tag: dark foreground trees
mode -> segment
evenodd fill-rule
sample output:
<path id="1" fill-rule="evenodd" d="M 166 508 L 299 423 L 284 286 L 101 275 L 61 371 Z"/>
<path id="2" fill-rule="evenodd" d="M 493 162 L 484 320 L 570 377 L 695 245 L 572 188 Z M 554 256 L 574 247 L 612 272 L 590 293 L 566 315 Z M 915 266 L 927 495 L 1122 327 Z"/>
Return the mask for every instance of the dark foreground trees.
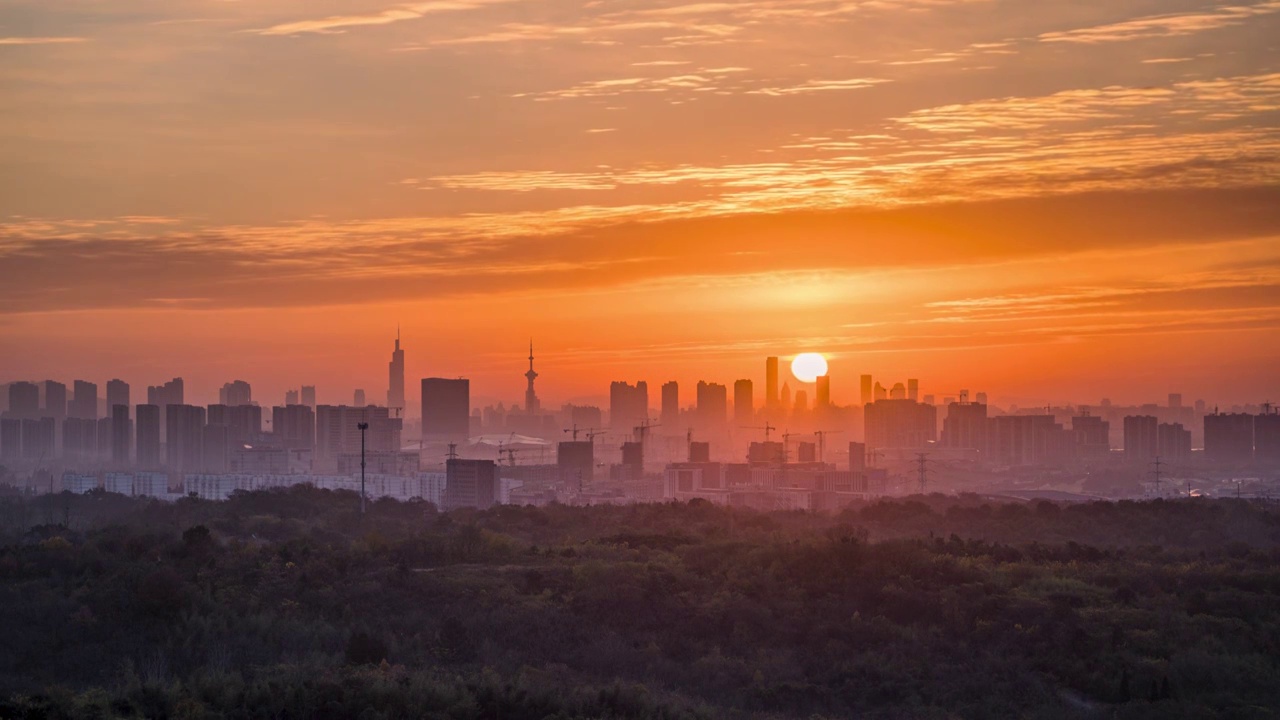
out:
<path id="1" fill-rule="evenodd" d="M 362 520 L 354 496 L 300 488 L 243 495 L 223 504 L 187 500 L 171 505 L 103 495 L 54 499 L 71 525 L 7 523 L 0 539 L 0 717 L 402 718 L 881 717 L 1271 717 L 1280 697 L 1280 516 L 1267 506 L 1227 501 L 989 506 L 974 498 L 927 498 L 874 504 L 836 516 L 730 511 L 702 503 L 599 508 L 511 508 L 441 514 L 428 504 L 378 502 Z M 3 518 L 44 518 L 41 498 L 19 512 L 11 498 Z"/>

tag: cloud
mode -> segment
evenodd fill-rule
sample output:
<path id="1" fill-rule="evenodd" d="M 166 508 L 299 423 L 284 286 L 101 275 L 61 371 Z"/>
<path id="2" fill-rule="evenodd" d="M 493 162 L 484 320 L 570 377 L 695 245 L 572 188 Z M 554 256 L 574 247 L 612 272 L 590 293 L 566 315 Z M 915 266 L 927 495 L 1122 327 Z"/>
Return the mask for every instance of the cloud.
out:
<path id="1" fill-rule="evenodd" d="M 252 31 L 260 35 L 273 36 L 293 35 L 309 33 L 325 34 L 339 32 L 352 27 L 385 25 L 410 20 L 420 19 L 430 14 L 474 10 L 485 6 L 510 2 L 515 0 L 435 0 L 428 2 L 413 3 L 401 5 L 370 14 L 358 15 L 334 16 L 318 19 L 287 22 Z"/>
<path id="2" fill-rule="evenodd" d="M 1280 0 L 1269 0 L 1258 4 L 1221 7 L 1210 11 L 1150 16 L 1122 22 L 1072 30 L 1044 33 L 1039 36 L 1040 41 L 1091 44 L 1137 40 L 1141 39 L 1184 36 L 1241 24 L 1254 17 L 1280 12 Z"/>
<path id="3" fill-rule="evenodd" d="M 88 38 L 80 37 L 0 37 L 0 45 L 31 45 L 64 44 L 88 42 Z"/>

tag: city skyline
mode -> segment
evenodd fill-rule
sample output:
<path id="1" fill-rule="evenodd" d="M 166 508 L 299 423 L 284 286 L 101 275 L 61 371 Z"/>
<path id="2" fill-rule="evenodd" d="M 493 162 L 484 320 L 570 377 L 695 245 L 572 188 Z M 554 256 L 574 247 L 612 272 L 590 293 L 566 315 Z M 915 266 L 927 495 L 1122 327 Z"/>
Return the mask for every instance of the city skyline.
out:
<path id="1" fill-rule="evenodd" d="M 321 7 L 274 0 L 246 3 L 193 0 L 54 3 L 18 0 L 2 11 L 0 78 L 12 107 L 0 117 L 0 148 L 11 171 L 0 177 L 0 348 L 6 377 L 75 377 L 88 357 L 100 375 L 147 384 L 177 368 L 200 389 L 261 367 L 255 383 L 271 394 L 301 380 L 323 387 L 382 388 L 387 326 L 402 321 L 414 375 L 469 376 L 496 398 L 521 396 L 517 347 L 538 338 L 542 396 L 576 398 L 650 366 L 683 383 L 744 377 L 760 354 L 827 353 L 835 373 L 898 374 L 995 389 L 1025 402 L 1100 396 L 1159 397 L 1170 389 L 1237 404 L 1277 395 L 1274 366 L 1280 353 L 1280 64 L 1280 6 L 1274 2 L 938 0 L 682 3 L 665 0 L 419 3 L 343 0 Z M 833 396 L 846 402 L 851 387 L 835 382 Z"/>

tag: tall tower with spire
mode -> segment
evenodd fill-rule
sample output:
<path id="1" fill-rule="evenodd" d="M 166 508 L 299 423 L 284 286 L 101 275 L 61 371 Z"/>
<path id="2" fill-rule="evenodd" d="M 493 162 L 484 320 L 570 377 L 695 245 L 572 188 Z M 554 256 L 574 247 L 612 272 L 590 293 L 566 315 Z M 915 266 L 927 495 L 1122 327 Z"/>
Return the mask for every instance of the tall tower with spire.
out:
<path id="1" fill-rule="evenodd" d="M 405 361 L 404 352 L 401 348 L 400 329 L 398 324 L 394 350 L 389 366 L 389 387 L 387 395 L 387 406 L 395 413 L 397 417 L 401 415 L 405 407 Z"/>
<path id="2" fill-rule="evenodd" d="M 540 402 L 537 397 L 535 390 L 534 383 L 538 375 L 533 366 L 534 357 L 533 352 L 532 340 L 530 340 L 529 353 L 529 368 L 525 375 L 528 383 L 526 391 L 525 404 L 526 412 L 532 414 L 540 412 Z"/>

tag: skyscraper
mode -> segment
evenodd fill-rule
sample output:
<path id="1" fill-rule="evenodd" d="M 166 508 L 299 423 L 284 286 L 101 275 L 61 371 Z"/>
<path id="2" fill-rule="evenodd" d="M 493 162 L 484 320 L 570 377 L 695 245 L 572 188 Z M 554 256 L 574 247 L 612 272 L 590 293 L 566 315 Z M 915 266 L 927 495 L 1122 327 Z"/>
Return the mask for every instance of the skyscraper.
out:
<path id="1" fill-rule="evenodd" d="M 206 416 L 205 408 L 188 405 L 170 405 L 165 408 L 166 464 L 169 470 L 177 472 L 196 472 L 203 466 L 203 434 Z"/>
<path id="2" fill-rule="evenodd" d="M 165 408 L 169 405 L 181 405 L 185 403 L 184 382 L 182 378 L 175 378 L 160 386 L 149 386 L 147 390 L 147 404 L 159 406 L 163 414 Z"/>
<path id="3" fill-rule="evenodd" d="M 313 449 L 315 444 L 315 412 L 309 407 L 297 403 L 283 407 L 274 407 L 272 415 L 272 427 L 277 443 L 287 449 Z"/>
<path id="4" fill-rule="evenodd" d="M 142 404 L 135 407 L 136 437 L 136 455 L 135 462 L 138 467 L 145 470 L 156 470 L 160 464 L 160 407 L 150 404 Z"/>
<path id="5" fill-rule="evenodd" d="M 865 374 L 860 377 L 860 391 L 861 403 L 864 405 L 875 401 L 872 375 Z"/>
<path id="6" fill-rule="evenodd" d="M 316 407 L 316 386 L 304 386 L 301 387 L 301 404 L 309 407 L 314 410 Z"/>
<path id="7" fill-rule="evenodd" d="M 387 406 L 398 418 L 405 408 L 405 356 L 401 344 L 400 332 L 398 326 L 395 346 L 389 366 L 389 381 L 387 399 Z"/>
<path id="8" fill-rule="evenodd" d="M 300 394 L 298 390 L 287 390 L 285 394 L 285 406 L 289 406 L 300 405 Z"/>
<path id="9" fill-rule="evenodd" d="M 615 433 L 620 435 L 630 433 L 632 429 L 648 421 L 648 400 L 647 383 L 643 381 L 638 382 L 633 386 L 625 382 L 615 381 L 610 385 L 610 423 Z"/>
<path id="10" fill-rule="evenodd" d="M 830 393 L 830 374 L 820 376 L 816 378 L 815 399 L 815 410 L 826 410 L 831 406 Z"/>
<path id="11" fill-rule="evenodd" d="M 130 446 L 131 434 L 130 409 L 128 405 L 122 404 L 111 405 L 111 459 L 118 466 L 127 465 L 130 459 Z M 110 393 L 110 385 L 108 387 Z"/>
<path id="12" fill-rule="evenodd" d="M 766 360 L 766 397 L 765 401 L 767 410 L 775 410 L 780 406 L 779 385 L 779 357 L 768 357 Z"/>
<path id="13" fill-rule="evenodd" d="M 366 401 L 366 392 L 362 389 L 356 389 L 353 394 L 353 405 L 356 407 L 364 407 L 368 404 Z"/>
<path id="14" fill-rule="evenodd" d="M 754 401 L 753 384 L 750 379 L 739 379 L 734 384 L 734 416 L 736 421 L 740 423 L 750 423 L 754 416 Z"/>
<path id="15" fill-rule="evenodd" d="M 469 380 L 463 379 L 425 378 L 421 383 L 422 421 L 422 434 L 424 439 L 464 439 L 470 435 L 470 413 Z"/>
<path id="16" fill-rule="evenodd" d="M 11 383 L 8 388 L 9 404 L 8 416 L 20 419 L 33 419 L 40 416 L 39 389 L 35 383 L 18 381 Z"/>
<path id="17" fill-rule="evenodd" d="M 661 408 L 660 423 L 668 427 L 675 427 L 679 422 L 679 397 L 678 382 L 670 381 L 661 385 Z"/>
<path id="18" fill-rule="evenodd" d="M 106 387 L 106 398 L 108 411 L 114 418 L 114 407 L 117 405 L 122 405 L 126 407 L 126 412 L 130 405 L 130 386 L 124 381 L 118 379 L 114 379 L 107 382 Z"/>
<path id="19" fill-rule="evenodd" d="M 907 399 L 914 401 L 919 401 L 919 383 L 918 379 L 908 379 L 907 384 Z"/>
<path id="20" fill-rule="evenodd" d="M 728 393 L 725 385 L 700 381 L 696 387 L 697 411 L 700 424 L 705 428 L 719 428 L 723 426 L 727 417 Z"/>
<path id="21" fill-rule="evenodd" d="M 536 413 L 540 411 L 540 403 L 536 394 L 534 384 L 538 374 L 533 368 L 534 359 L 532 341 L 530 339 L 528 362 L 529 360 L 529 368 L 525 375 L 527 382 L 527 387 L 525 395 L 525 409 L 528 414 Z"/>
<path id="22" fill-rule="evenodd" d="M 74 391 L 68 413 L 73 417 L 87 419 L 97 419 L 98 415 L 97 402 L 97 384 L 76 379 L 74 383 Z"/>
<path id="23" fill-rule="evenodd" d="M 44 415 L 55 418 L 59 422 L 67 416 L 67 389 L 65 384 L 48 379 L 45 383 L 45 405 Z"/>

